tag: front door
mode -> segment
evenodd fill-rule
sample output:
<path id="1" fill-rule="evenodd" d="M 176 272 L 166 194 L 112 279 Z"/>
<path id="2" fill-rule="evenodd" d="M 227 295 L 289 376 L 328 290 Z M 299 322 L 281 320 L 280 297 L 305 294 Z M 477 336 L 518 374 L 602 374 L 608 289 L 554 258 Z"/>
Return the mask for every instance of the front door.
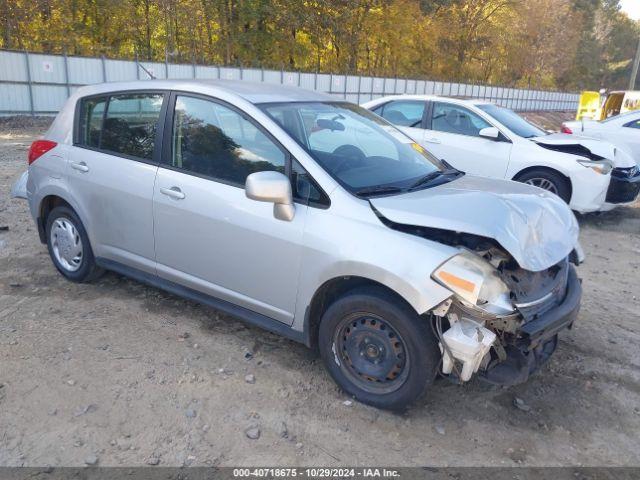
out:
<path id="1" fill-rule="evenodd" d="M 465 107 L 451 103 L 438 101 L 433 103 L 422 144 L 425 148 L 439 158 L 443 159 L 456 168 L 470 174 L 501 179 L 505 177 L 509 161 L 512 146 L 510 142 L 500 141 L 484 138 L 479 135 L 481 129 L 493 126 L 477 114 Z"/>
<path id="2" fill-rule="evenodd" d="M 231 107 L 208 98 L 176 94 L 172 102 L 174 106 L 166 133 L 170 136 L 164 144 L 163 162 L 160 166 L 154 190 L 154 219 L 156 254 L 158 275 L 167 279 L 289 324 L 293 321 L 301 256 L 301 245 L 307 207 L 298 205 L 292 222 L 275 219 L 272 204 L 247 199 L 244 189 L 245 178 L 251 173 L 267 170 L 286 172 L 288 155 L 276 142 L 254 123 Z"/>

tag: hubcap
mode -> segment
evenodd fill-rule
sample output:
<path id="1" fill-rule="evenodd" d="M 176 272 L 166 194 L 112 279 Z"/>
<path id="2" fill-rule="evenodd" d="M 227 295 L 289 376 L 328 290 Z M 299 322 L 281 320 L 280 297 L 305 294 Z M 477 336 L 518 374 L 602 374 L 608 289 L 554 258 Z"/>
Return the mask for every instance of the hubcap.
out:
<path id="1" fill-rule="evenodd" d="M 53 222 L 50 235 L 51 243 L 54 256 L 60 266 L 70 272 L 76 271 L 81 267 L 83 256 L 83 247 L 81 238 L 74 224 L 68 218 L 60 217 Z"/>
<path id="2" fill-rule="evenodd" d="M 545 178 L 540 178 L 536 177 L 527 180 L 523 183 L 541 188 L 557 195 L 558 193 L 556 185 L 551 181 Z"/>
<path id="3" fill-rule="evenodd" d="M 394 328 L 381 317 L 367 313 L 357 313 L 348 316 L 342 321 L 336 330 L 334 342 L 336 356 L 340 359 L 340 367 L 350 380 L 364 390 L 375 393 L 387 393 L 397 390 L 404 382 L 408 374 L 409 361 L 405 344 L 403 340 Z"/>

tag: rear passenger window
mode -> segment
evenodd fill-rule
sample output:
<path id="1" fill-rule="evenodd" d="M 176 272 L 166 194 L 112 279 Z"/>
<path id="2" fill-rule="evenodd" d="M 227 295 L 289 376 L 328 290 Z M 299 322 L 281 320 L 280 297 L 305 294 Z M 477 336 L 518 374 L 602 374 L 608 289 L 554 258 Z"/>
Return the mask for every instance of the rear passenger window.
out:
<path id="1" fill-rule="evenodd" d="M 252 173 L 266 170 L 285 172 L 285 154 L 275 143 L 253 124 L 237 112 L 220 104 L 207 100 L 185 96 L 177 96 L 173 124 L 171 166 L 240 186 L 244 187 L 246 177 Z"/>
<path id="2" fill-rule="evenodd" d="M 107 113 L 104 122 L 100 149 L 148 160 L 152 159 L 154 148 L 156 131 L 163 99 L 163 94 L 127 94 L 111 96 L 107 108 Z"/>
<path id="3" fill-rule="evenodd" d="M 419 127 L 421 123 L 425 108 L 425 102 L 421 101 L 393 101 L 383 106 L 381 112 L 381 116 L 390 122 L 396 125 L 410 127 Z"/>
<path id="4" fill-rule="evenodd" d="M 106 102 L 106 96 L 99 98 L 94 98 L 84 99 L 81 104 L 80 114 L 79 144 L 97 148 L 99 147 L 102 124 Z"/>
<path id="5" fill-rule="evenodd" d="M 85 98 L 81 102 L 79 120 L 77 144 L 145 160 L 151 160 L 153 156 L 156 132 L 163 100 L 163 94 L 151 93 L 134 93 L 100 97 Z"/>

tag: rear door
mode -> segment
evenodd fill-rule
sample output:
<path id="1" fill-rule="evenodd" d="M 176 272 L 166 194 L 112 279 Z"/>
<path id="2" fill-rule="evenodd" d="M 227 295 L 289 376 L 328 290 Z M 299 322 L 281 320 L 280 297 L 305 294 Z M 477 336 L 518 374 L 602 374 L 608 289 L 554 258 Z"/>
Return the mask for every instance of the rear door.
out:
<path id="1" fill-rule="evenodd" d="M 83 211 L 89 236 L 96 256 L 119 262 L 151 273 L 155 272 L 155 261 L 152 206 L 153 188 L 161 150 L 158 144 L 160 119 L 168 94 L 160 91 L 119 93 L 86 98 L 79 102 L 74 144 L 69 153 L 69 189 Z"/>
<path id="2" fill-rule="evenodd" d="M 226 104 L 211 98 L 178 93 L 173 95 L 167 121 L 162 163 L 159 170 L 154 192 L 154 221 L 157 267 L 159 276 L 288 324 L 293 322 L 301 257 L 301 246 L 307 206 L 298 204 L 292 222 L 274 218 L 273 204 L 247 199 L 244 189 L 245 179 L 251 173 L 268 170 L 289 173 L 290 165 L 288 154 L 279 144 L 245 114 Z"/>
<path id="3" fill-rule="evenodd" d="M 439 101 L 429 103 L 427 119 L 427 127 L 422 145 L 439 158 L 445 160 L 453 166 L 458 169 L 471 174 L 495 178 L 505 178 L 512 146 L 510 142 L 497 141 L 481 137 L 479 133 L 483 128 L 494 127 L 489 122 L 476 113 L 465 107 L 457 104 Z"/>

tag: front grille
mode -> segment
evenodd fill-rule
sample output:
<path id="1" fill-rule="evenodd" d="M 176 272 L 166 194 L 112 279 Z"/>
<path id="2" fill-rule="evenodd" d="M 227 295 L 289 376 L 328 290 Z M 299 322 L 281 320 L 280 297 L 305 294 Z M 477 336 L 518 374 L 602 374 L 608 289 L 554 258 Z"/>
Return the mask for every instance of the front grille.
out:
<path id="1" fill-rule="evenodd" d="M 610 184 L 607 191 L 606 202 L 611 203 L 624 203 L 633 202 L 637 197 L 640 192 L 640 171 L 637 165 L 629 168 L 614 168 L 611 173 L 611 177 Z"/>
<path id="2" fill-rule="evenodd" d="M 516 307 L 526 322 L 533 320 L 561 303 L 566 294 L 569 266 L 567 257 L 559 263 L 541 272 L 532 272 L 521 269 L 509 272 L 505 278 L 513 293 Z"/>

